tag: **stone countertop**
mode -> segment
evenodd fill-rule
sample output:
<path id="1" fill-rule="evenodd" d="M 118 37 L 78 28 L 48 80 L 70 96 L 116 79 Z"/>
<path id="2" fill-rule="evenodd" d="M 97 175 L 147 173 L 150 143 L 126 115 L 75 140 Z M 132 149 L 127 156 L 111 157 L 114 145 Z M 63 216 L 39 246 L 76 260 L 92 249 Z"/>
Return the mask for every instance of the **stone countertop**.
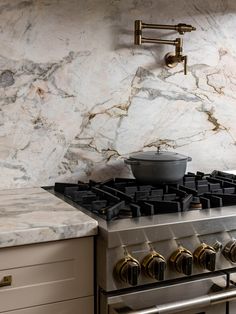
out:
<path id="1" fill-rule="evenodd" d="M 6 247 L 45 242 L 59 240 L 82 237 L 95 235 L 97 232 L 97 221 L 91 218 L 50 193 L 40 188 L 26 188 L 22 189 L 0 190 L 0 247 Z"/>

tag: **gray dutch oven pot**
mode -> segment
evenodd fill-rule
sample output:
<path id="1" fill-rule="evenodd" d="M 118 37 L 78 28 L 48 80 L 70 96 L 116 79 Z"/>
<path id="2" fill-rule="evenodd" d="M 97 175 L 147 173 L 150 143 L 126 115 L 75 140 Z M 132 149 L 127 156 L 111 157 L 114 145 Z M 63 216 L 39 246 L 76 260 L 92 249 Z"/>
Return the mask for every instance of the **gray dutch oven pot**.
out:
<path id="1" fill-rule="evenodd" d="M 158 150 L 156 151 L 150 151 L 138 153 L 129 157 L 129 158 L 124 160 L 125 163 L 131 166 L 132 172 L 134 176 L 138 181 L 146 183 L 174 183 L 182 179 L 186 171 L 187 166 L 187 162 L 192 160 L 192 158 L 174 152 L 162 151 Z"/>

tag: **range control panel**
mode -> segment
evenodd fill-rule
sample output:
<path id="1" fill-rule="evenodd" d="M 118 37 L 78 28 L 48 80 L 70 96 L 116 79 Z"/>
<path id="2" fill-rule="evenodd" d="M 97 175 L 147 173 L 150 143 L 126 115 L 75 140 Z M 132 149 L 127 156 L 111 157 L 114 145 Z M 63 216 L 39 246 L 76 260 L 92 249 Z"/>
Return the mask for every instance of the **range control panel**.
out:
<path id="1" fill-rule="evenodd" d="M 225 269 L 236 268 L 236 239 L 228 233 L 221 233 L 223 234 L 209 235 L 202 237 L 194 236 L 181 239 L 174 239 L 153 243 L 146 242 L 142 244 L 132 246 L 122 246 L 118 248 L 109 249 L 107 261 L 111 261 L 108 264 L 109 273 L 106 277 L 106 289 L 119 289 L 160 282 L 167 280 L 176 279 L 189 276 L 213 272 Z"/>

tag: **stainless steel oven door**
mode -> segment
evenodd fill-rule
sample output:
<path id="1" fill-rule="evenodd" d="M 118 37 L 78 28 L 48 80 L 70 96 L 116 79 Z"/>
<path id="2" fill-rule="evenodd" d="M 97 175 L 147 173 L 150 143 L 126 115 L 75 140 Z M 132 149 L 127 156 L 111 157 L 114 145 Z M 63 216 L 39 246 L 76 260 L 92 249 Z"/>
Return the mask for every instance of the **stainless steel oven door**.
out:
<path id="1" fill-rule="evenodd" d="M 227 308 L 226 302 L 236 299 L 236 287 L 228 289 L 227 286 L 227 280 L 225 275 L 216 276 L 178 283 L 160 286 L 156 288 L 144 290 L 140 290 L 136 292 L 128 293 L 116 296 L 105 297 L 101 303 L 100 314 L 160 314 L 164 313 L 199 314 L 227 314 L 226 306 Z"/>

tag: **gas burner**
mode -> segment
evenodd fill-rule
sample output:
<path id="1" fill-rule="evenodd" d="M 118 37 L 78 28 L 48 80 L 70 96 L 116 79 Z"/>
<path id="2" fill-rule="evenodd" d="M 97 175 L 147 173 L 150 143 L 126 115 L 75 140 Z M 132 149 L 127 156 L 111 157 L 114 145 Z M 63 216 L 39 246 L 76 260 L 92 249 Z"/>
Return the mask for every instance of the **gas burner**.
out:
<path id="1" fill-rule="evenodd" d="M 236 176 L 234 175 L 215 170 L 210 174 L 206 174 L 201 172 L 193 173 L 188 172 L 178 184 L 142 185 L 134 179 L 124 178 L 118 178 L 112 179 L 102 182 L 89 181 L 88 183 L 78 182 L 78 184 L 60 183 L 56 183 L 54 189 L 57 192 L 62 194 L 83 207 L 108 221 L 124 218 L 132 218 L 177 212 L 185 212 L 191 210 L 205 210 L 205 209 L 225 206 L 236 205 Z"/>

